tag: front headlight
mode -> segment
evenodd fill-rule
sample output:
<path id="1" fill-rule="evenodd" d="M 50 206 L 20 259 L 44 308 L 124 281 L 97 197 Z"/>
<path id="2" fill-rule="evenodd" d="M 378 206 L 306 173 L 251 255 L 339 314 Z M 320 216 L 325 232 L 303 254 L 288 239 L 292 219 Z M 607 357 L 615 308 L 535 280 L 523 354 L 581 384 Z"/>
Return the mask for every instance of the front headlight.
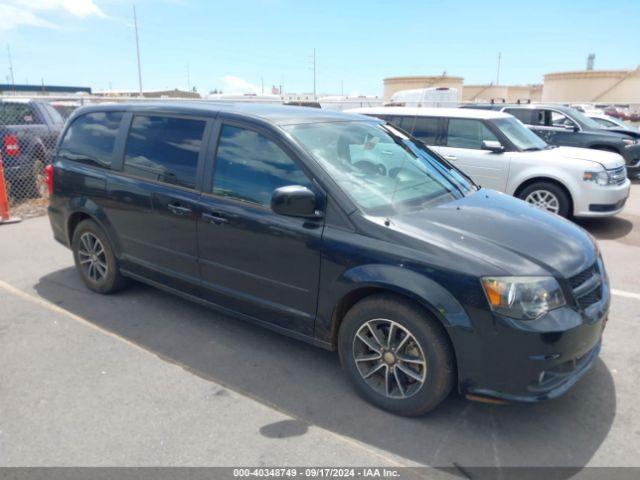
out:
<path id="1" fill-rule="evenodd" d="M 633 139 L 629 138 L 630 139 L 624 139 L 622 140 L 625 145 L 627 146 L 634 145 L 638 143 L 638 141 L 637 139 Z"/>
<path id="2" fill-rule="evenodd" d="M 594 182 L 601 186 L 605 186 L 609 184 L 610 178 L 608 172 L 604 171 L 597 171 L 599 172 L 591 171 L 585 171 L 583 174 L 583 181 L 589 181 Z"/>
<path id="3" fill-rule="evenodd" d="M 566 304 L 565 298 L 559 285 L 555 278 L 551 277 L 483 277 L 481 282 L 491 309 L 495 312 L 513 318 L 525 320 L 534 320 L 551 310 L 558 308 Z"/>

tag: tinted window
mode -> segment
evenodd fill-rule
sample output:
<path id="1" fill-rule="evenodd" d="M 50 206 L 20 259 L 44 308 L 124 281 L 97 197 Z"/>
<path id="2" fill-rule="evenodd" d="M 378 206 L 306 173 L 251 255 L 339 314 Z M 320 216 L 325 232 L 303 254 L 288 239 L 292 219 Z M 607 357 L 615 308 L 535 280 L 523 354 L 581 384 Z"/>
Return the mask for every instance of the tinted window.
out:
<path id="1" fill-rule="evenodd" d="M 290 185 L 310 185 L 307 177 L 287 154 L 277 145 L 259 133 L 247 129 L 224 125 L 222 129 L 215 161 L 215 167 L 213 193 L 266 206 L 270 205 L 272 192 L 279 187 Z"/>
<path id="2" fill-rule="evenodd" d="M 495 141 L 499 140 L 495 136 L 486 126 L 482 121 L 473 119 L 464 119 L 450 118 L 448 124 L 448 131 L 447 146 L 451 147 L 475 149 L 482 149 L 482 141 Z"/>
<path id="3" fill-rule="evenodd" d="M 189 188 L 195 188 L 198 159 L 206 122 L 201 120 L 152 116 L 135 116 L 128 135 L 124 165 L 124 172 L 144 178 Z"/>
<path id="4" fill-rule="evenodd" d="M 515 108 L 513 109 L 505 109 L 505 112 L 512 115 L 522 122 L 526 124 L 531 124 L 531 115 L 532 109 L 519 109 Z"/>
<path id="5" fill-rule="evenodd" d="M 83 115 L 75 119 L 67 130 L 59 151 L 59 157 L 99 167 L 110 168 L 116 135 L 123 115 L 121 112 L 97 112 Z"/>
<path id="6" fill-rule="evenodd" d="M 25 125 L 40 124 L 42 123 L 40 119 L 32 109 L 31 106 L 25 103 L 0 103 L 0 122 L 4 125 Z"/>
<path id="7" fill-rule="evenodd" d="M 436 117 L 401 117 L 399 127 L 429 145 L 437 144 L 440 136 L 441 136 L 441 119 Z"/>

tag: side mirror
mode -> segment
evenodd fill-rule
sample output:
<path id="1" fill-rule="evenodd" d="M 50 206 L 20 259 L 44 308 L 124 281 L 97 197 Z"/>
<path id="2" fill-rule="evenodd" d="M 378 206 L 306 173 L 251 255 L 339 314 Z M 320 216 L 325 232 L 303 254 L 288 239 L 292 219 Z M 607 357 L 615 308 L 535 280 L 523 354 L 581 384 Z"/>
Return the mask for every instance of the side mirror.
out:
<path id="1" fill-rule="evenodd" d="M 498 141 L 496 141 L 486 140 L 482 142 L 482 150 L 486 150 L 490 151 L 494 153 L 500 153 L 504 152 L 504 146 Z"/>
<path id="2" fill-rule="evenodd" d="M 571 123 L 572 124 L 567 124 L 563 125 L 563 127 L 564 129 L 569 131 L 576 132 L 578 129 L 576 125 Z"/>
<path id="3" fill-rule="evenodd" d="M 278 188 L 273 192 L 271 199 L 271 208 L 275 213 L 286 216 L 310 218 L 322 218 L 322 212 L 317 209 L 317 201 L 315 193 L 305 186 L 295 185 L 291 185 Z"/>

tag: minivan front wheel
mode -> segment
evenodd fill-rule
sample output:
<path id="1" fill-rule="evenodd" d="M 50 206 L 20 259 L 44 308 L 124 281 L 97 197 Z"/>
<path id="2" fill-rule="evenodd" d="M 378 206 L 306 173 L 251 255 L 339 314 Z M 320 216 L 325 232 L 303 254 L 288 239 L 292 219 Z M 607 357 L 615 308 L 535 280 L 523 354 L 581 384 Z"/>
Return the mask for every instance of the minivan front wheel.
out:
<path id="1" fill-rule="evenodd" d="M 448 339 L 435 319 L 419 306 L 392 294 L 376 294 L 357 303 L 347 313 L 340 328 L 338 344 L 342 365 L 360 395 L 378 407 L 399 415 L 414 416 L 423 414 L 436 407 L 450 392 L 455 380 L 453 353 Z"/>
<path id="2" fill-rule="evenodd" d="M 106 294 L 114 292 L 122 288 L 125 284 L 125 280 L 120 274 L 116 257 L 106 235 L 94 221 L 86 219 L 79 223 L 73 232 L 72 249 L 76 267 L 83 281 L 88 288 L 96 292 Z"/>
<path id="3" fill-rule="evenodd" d="M 570 214 L 570 201 L 566 192 L 560 187 L 552 183 L 546 182 L 536 182 L 523 189 L 517 197 L 543 210 L 568 218 Z"/>

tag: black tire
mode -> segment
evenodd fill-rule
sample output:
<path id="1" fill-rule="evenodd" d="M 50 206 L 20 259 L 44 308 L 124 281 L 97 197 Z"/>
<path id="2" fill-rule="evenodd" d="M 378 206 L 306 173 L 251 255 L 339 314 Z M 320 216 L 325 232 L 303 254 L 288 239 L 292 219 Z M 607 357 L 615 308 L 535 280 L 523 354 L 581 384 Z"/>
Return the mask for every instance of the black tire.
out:
<path id="1" fill-rule="evenodd" d="M 565 190 L 556 184 L 549 182 L 536 182 L 530 185 L 529 185 L 521 191 L 518 196 L 521 200 L 528 201 L 527 198 L 536 192 L 547 192 L 555 197 L 558 203 L 558 210 L 556 213 L 561 216 L 567 218 L 571 218 L 571 202 L 569 196 Z"/>
<path id="2" fill-rule="evenodd" d="M 84 283 L 92 291 L 103 294 L 108 294 L 113 293 L 125 287 L 128 282 L 120 273 L 118 263 L 108 238 L 102 229 L 92 220 L 87 219 L 80 222 L 74 230 L 71 245 L 76 267 Z M 97 255 L 96 258 L 100 260 L 100 263 L 106 266 L 105 271 L 103 275 L 98 275 L 102 272 L 97 266 L 90 272 L 87 263 L 87 257 L 86 252 L 92 249 L 86 247 L 85 241 L 91 242 L 92 237 L 97 239 L 102 247 L 103 254 Z M 86 240 L 82 240 L 86 233 Z"/>
<path id="3" fill-rule="evenodd" d="M 339 331 L 338 346 L 342 366 L 357 391 L 363 398 L 380 408 L 395 414 L 406 416 L 416 416 L 424 414 L 433 409 L 447 397 L 453 386 L 456 378 L 454 354 L 448 338 L 439 322 L 420 306 L 397 295 L 384 293 L 367 297 L 353 306 L 346 314 Z M 355 354 L 362 358 L 362 353 L 357 353 L 361 340 L 355 336 L 361 328 L 365 329 L 367 322 L 381 318 L 374 328 L 384 339 L 385 321 L 393 321 L 397 325 L 393 327 L 397 334 L 395 344 L 401 346 L 404 333 L 401 329 L 405 329 L 413 336 L 396 353 L 406 353 L 409 347 L 423 356 L 425 361 L 423 377 L 423 383 L 414 382 L 400 370 L 401 366 L 408 367 L 402 361 L 392 364 L 383 365 L 382 371 L 397 372 L 407 392 L 412 394 L 402 398 L 397 398 L 405 393 L 394 381 L 396 398 L 392 398 L 370 384 L 378 380 L 365 380 L 359 368 L 373 369 L 384 363 L 382 359 L 364 363 L 365 367 L 358 367 L 363 363 L 355 361 Z M 384 383 L 386 376 L 381 373 L 375 373 L 380 377 L 379 382 Z M 421 372 L 421 366 L 415 366 L 414 373 Z"/>

